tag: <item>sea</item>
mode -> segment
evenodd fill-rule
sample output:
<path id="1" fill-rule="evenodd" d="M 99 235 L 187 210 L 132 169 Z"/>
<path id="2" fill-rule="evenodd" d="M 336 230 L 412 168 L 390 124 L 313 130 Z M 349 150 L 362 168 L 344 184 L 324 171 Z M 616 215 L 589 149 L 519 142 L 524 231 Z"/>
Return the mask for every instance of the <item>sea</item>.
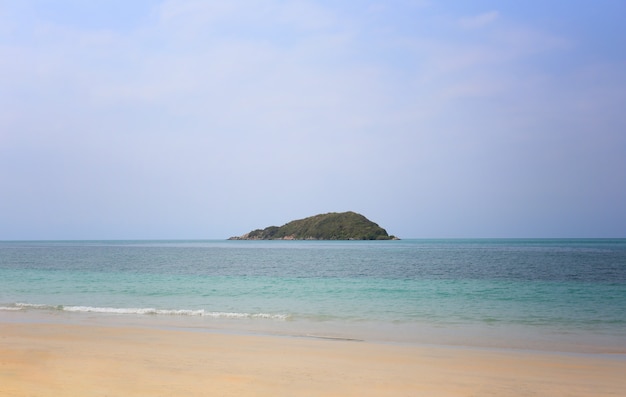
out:
<path id="1" fill-rule="evenodd" d="M 182 329 L 198 332 L 218 332 L 389 343 L 532 350 L 594 354 L 626 355 L 626 239 L 412 239 L 395 241 L 229 241 L 225 240 L 159 241 L 0 241 L 0 322 L 69 323 Z"/>

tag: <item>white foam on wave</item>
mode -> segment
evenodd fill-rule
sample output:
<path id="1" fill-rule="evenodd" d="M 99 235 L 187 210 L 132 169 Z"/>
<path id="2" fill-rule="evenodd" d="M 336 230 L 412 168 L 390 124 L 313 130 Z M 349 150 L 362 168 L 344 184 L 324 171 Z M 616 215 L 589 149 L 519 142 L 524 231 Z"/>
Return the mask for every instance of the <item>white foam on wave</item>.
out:
<path id="1" fill-rule="evenodd" d="M 14 307 L 10 306 L 0 307 L 0 310 L 15 311 L 25 309 L 56 310 L 79 313 L 95 313 L 108 314 L 131 315 L 162 315 L 185 316 L 195 316 L 224 319 L 259 319 L 286 320 L 290 316 L 283 314 L 255 313 L 221 312 L 208 312 L 202 309 L 195 310 L 187 309 L 167 309 L 145 308 L 126 308 L 104 307 L 82 306 L 57 306 L 41 304 L 21 303 L 16 303 Z"/>
<path id="2" fill-rule="evenodd" d="M 156 310 L 155 314 L 174 315 L 179 315 L 198 316 L 203 316 L 205 312 L 205 311 L 201 309 L 199 310 L 179 309 L 177 310 Z"/>
<path id="3" fill-rule="evenodd" d="M 159 315 L 195 316 L 209 317 L 214 318 L 243 319 L 253 318 L 266 319 L 273 319 L 284 320 L 288 318 L 288 315 L 278 314 L 256 313 L 217 312 L 207 312 L 202 309 L 197 310 L 183 309 L 170 309 L 142 308 L 122 308 L 100 307 L 78 306 L 65 306 L 62 310 L 70 312 L 90 312 L 95 313 L 118 314 Z"/>
<path id="4" fill-rule="evenodd" d="M 80 306 L 64 306 L 62 309 L 63 311 L 74 312 L 102 313 L 113 314 L 156 314 L 156 309 L 150 308 L 122 308 L 102 307 Z"/>
<path id="5" fill-rule="evenodd" d="M 0 311 L 18 311 L 23 309 L 20 307 L 14 307 L 0 306 Z"/>
<path id="6" fill-rule="evenodd" d="M 208 312 L 203 315 L 207 317 L 220 318 L 243 319 L 255 318 L 262 319 L 285 320 L 290 316 L 283 314 L 278 314 L 256 313 L 244 313 L 222 312 Z"/>
<path id="7" fill-rule="evenodd" d="M 29 308 L 36 309 L 57 309 L 60 307 L 56 306 L 49 305 L 43 304 L 39 304 L 25 303 L 17 302 L 19 303 L 15 303 L 15 306 L 21 309 L 25 309 Z"/>

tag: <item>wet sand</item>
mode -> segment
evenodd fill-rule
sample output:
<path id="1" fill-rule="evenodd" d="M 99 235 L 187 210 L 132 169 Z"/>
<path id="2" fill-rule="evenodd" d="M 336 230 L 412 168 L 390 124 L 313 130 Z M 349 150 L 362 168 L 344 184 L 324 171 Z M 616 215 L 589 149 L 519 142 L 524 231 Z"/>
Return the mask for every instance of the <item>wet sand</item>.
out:
<path id="1" fill-rule="evenodd" d="M 61 324 L 0 323 L 0 396 L 345 396 L 626 396 L 626 358 L 622 355 L 559 354 L 527 351 L 475 349 L 470 348 L 381 344 L 352 341 L 229 334 L 144 328 Z"/>

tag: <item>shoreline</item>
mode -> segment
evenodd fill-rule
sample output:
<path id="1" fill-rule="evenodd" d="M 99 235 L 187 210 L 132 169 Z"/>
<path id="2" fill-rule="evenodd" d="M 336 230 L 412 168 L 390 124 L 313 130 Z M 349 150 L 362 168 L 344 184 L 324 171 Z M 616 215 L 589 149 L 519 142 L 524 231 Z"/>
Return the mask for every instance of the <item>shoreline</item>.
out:
<path id="1" fill-rule="evenodd" d="M 438 396 L 490 395 L 519 396 L 531 394 L 583 396 L 626 395 L 626 359 L 621 355 L 597 355 L 505 350 L 454 346 L 424 346 L 389 344 L 318 338 L 304 338 L 212 332 L 197 332 L 181 329 L 173 330 L 111 324 L 103 325 L 5 322 L 0 319 L 0 394 L 11 396 L 94 395 L 243 395 L 268 396 L 293 395 L 390 396 L 420 394 Z"/>
<path id="2" fill-rule="evenodd" d="M 298 338 L 309 338 L 354 341 L 381 344 L 427 347 L 459 348 L 501 351 L 512 351 L 579 355 L 618 356 L 626 357 L 626 339 L 621 335 L 542 328 L 520 327 L 509 325 L 499 325 L 455 324 L 449 325 L 421 323 L 405 324 L 362 322 L 283 320 L 260 318 L 205 318 L 201 316 L 151 314 L 147 315 L 56 311 L 29 309 L 0 311 L 0 323 L 98 326 L 123 328 L 127 327 L 147 329 L 183 331 L 218 334 Z"/>

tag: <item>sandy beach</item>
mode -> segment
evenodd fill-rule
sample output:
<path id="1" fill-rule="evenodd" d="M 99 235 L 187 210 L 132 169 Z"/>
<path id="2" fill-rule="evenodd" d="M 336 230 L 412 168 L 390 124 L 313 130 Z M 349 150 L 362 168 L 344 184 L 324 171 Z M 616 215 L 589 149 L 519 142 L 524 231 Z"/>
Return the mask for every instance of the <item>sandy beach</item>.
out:
<path id="1" fill-rule="evenodd" d="M 609 396 L 626 395 L 626 361 L 623 356 L 572 355 L 521 351 L 470 349 L 454 347 L 412 346 L 322 339 L 223 334 L 177 330 L 61 324 L 0 323 L 0 396 L 345 396 L 591 396 Z"/>

